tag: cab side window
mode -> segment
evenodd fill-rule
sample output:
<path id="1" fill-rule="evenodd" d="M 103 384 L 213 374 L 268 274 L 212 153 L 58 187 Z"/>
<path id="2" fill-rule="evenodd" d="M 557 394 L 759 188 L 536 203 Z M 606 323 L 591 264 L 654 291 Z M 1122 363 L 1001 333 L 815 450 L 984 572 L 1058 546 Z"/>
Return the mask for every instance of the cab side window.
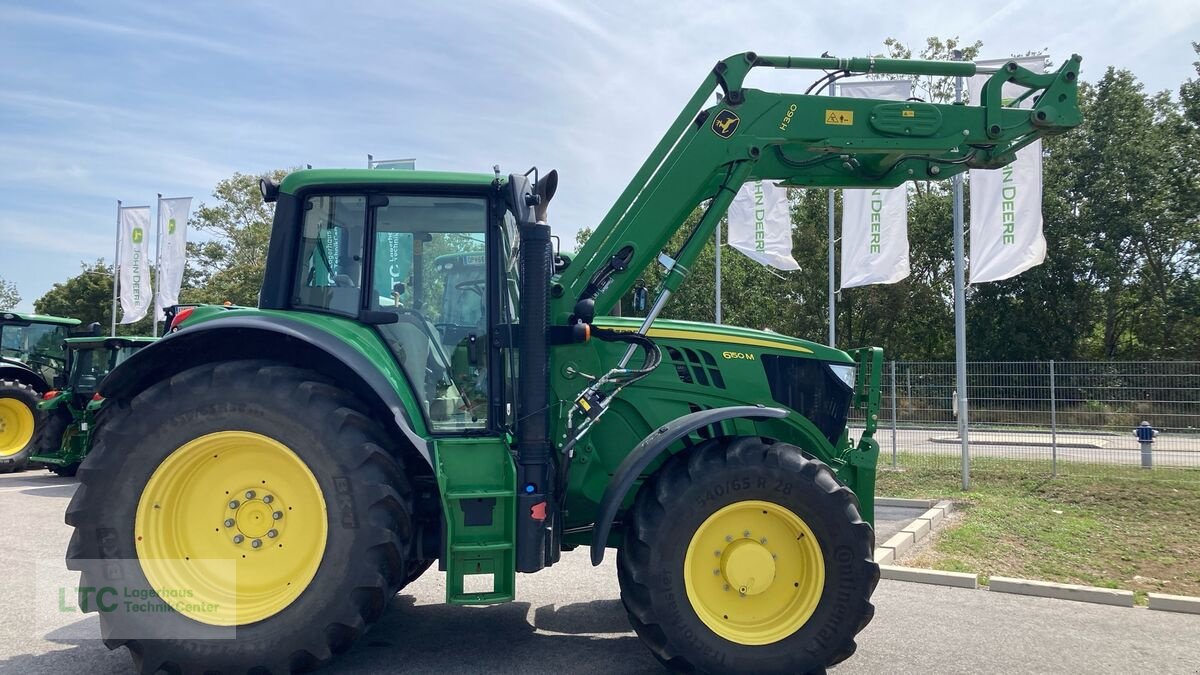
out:
<path id="1" fill-rule="evenodd" d="M 306 199 L 299 262 L 293 302 L 297 305 L 322 309 L 352 316 L 358 315 L 364 283 L 363 271 L 363 236 L 366 219 L 366 198 L 362 196 L 311 196 Z"/>

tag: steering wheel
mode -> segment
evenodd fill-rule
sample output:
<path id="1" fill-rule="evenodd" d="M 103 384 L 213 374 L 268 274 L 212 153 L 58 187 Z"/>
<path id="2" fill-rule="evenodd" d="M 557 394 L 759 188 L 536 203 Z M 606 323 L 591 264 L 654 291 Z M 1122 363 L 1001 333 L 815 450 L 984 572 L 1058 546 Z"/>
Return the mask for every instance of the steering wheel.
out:
<path id="1" fill-rule="evenodd" d="M 485 280 L 481 279 L 475 279 L 457 283 L 454 287 L 458 290 L 467 291 L 472 291 L 483 297 L 485 285 Z"/>

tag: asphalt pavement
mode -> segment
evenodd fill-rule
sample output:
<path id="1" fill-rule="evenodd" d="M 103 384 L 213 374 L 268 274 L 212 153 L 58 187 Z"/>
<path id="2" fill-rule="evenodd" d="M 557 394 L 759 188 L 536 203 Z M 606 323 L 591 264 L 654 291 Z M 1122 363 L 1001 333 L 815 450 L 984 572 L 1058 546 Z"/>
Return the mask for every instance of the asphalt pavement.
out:
<path id="1" fill-rule="evenodd" d="M 1200 635 L 1200 616 L 1176 614 L 882 580 L 874 597 L 878 609 L 874 622 L 859 636 L 859 653 L 834 670 L 838 673 L 1126 673 L 1131 672 L 1200 673 L 1197 639 Z M 590 566 L 585 549 L 564 554 L 563 562 L 539 574 L 518 576 L 518 601 L 491 607 L 444 606 L 444 576 L 433 569 L 395 598 L 390 612 L 356 647 L 322 672 L 339 673 L 658 673 L 662 670 L 631 631 L 620 601 L 612 554 L 598 569 Z M 124 650 L 109 652 L 96 637 L 99 629 L 95 615 L 74 619 L 70 625 L 48 630 L 39 616 L 33 580 L 38 564 L 59 566 L 71 531 L 61 520 L 75 483 L 39 471 L 0 476 L 0 509 L 6 532 L 0 561 L 7 573 L 0 578 L 0 673 L 104 675 L 131 672 L 130 658 Z M 906 520 L 903 510 L 880 509 L 880 537 Z"/>

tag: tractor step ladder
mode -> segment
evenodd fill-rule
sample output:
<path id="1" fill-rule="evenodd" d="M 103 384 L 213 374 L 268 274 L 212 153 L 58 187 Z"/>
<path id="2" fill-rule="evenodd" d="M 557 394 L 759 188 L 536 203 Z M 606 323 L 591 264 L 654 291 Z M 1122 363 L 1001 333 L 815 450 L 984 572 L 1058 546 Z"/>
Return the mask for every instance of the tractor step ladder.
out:
<path id="1" fill-rule="evenodd" d="M 490 604 L 512 601 L 515 596 L 515 470 L 511 454 L 500 438 L 448 438 L 436 440 L 437 474 L 445 522 L 445 564 L 447 575 L 447 604 Z"/>

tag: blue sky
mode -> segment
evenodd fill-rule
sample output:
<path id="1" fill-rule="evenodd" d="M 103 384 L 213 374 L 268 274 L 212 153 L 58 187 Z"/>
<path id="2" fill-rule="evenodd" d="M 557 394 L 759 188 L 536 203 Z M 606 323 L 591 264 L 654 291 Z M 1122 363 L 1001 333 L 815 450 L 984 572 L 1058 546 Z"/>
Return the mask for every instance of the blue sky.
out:
<path id="1" fill-rule="evenodd" d="M 561 180 L 552 221 L 567 243 L 576 229 L 598 222 L 714 61 L 733 53 L 864 55 L 881 51 L 884 37 L 894 36 L 918 48 L 928 34 L 985 40 L 985 56 L 996 57 L 1045 48 L 1057 63 L 1074 51 L 1084 56 L 1085 79 L 1094 79 L 1108 64 L 1131 69 L 1151 90 L 1174 88 L 1193 73 L 1190 40 L 1200 39 L 1200 3 L 1191 1 L 882 3 L 876 2 L 697 2 L 589 3 L 550 0 L 426 3 L 384 2 L 14 2 L 0 0 L 0 275 L 18 285 L 24 310 L 53 284 L 77 272 L 79 262 L 112 257 L 115 202 L 149 204 L 157 193 L 208 200 L 214 183 L 235 172 L 252 173 L 309 163 L 317 167 L 364 166 L 367 152 L 379 157 L 417 157 L 419 168 L 489 172 L 496 162 L 508 171 L 559 168 Z M 813 78 L 806 74 L 774 73 L 752 79 L 751 86 L 802 90 Z"/>

